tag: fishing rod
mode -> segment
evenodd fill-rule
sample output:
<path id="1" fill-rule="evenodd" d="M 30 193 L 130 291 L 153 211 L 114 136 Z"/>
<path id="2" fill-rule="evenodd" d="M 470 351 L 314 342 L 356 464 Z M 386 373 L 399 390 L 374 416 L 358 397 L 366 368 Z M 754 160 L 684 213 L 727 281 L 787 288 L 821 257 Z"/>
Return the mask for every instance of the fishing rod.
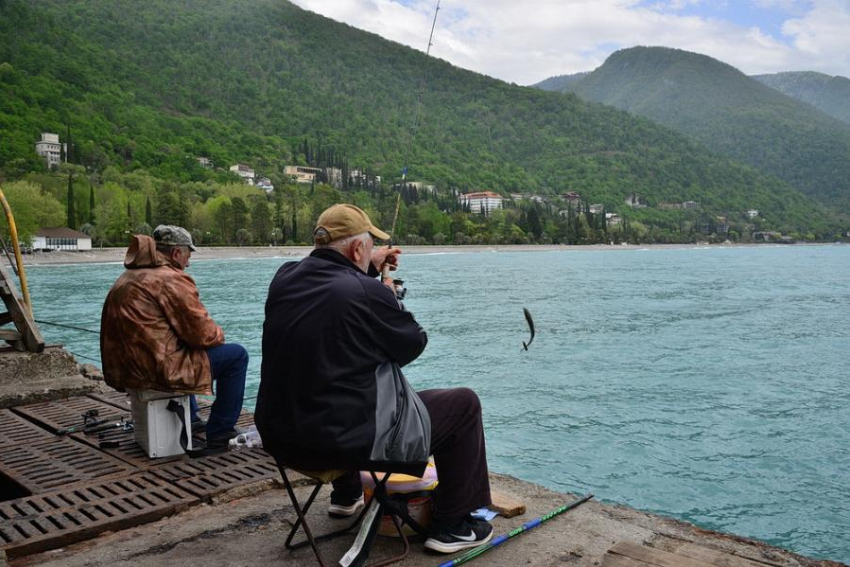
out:
<path id="1" fill-rule="evenodd" d="M 412 146 L 418 130 L 422 106 L 422 99 L 428 78 L 428 65 L 438 15 L 440 8 L 440 0 L 437 0 L 425 55 L 425 68 L 417 95 L 414 117 L 411 131 L 411 135 L 404 160 L 404 166 L 402 170 L 402 179 L 397 198 L 388 248 L 392 248 L 393 242 L 396 238 L 396 227 L 400 209 L 401 195 L 406 179 Z M 403 287 L 403 280 L 395 279 L 393 283 L 398 299 L 404 299 L 407 290 Z M 389 277 L 390 267 L 386 262 L 382 267 L 381 281 Z"/>
<path id="2" fill-rule="evenodd" d="M 468 562 L 477 557 L 510 539 L 515 537 L 540 525 L 556 516 L 575 508 L 595 497 L 591 492 L 580 499 L 560 507 L 543 516 L 530 521 L 515 529 L 505 534 L 499 536 L 491 541 L 470 550 L 458 557 L 440 564 L 438 567 L 453 567 Z"/>

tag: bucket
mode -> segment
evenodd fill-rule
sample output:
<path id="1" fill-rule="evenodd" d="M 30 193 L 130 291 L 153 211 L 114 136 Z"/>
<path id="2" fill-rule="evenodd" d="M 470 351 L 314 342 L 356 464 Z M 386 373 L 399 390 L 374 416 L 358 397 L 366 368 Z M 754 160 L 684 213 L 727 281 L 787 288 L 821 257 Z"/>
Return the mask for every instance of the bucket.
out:
<path id="1" fill-rule="evenodd" d="M 438 483 L 437 472 L 433 462 L 429 462 L 422 478 L 398 473 L 393 473 L 387 483 L 387 492 L 391 497 L 396 494 L 409 494 L 415 492 L 432 492 Z M 431 526 L 432 512 L 432 499 L 430 495 L 411 498 L 407 503 L 409 513 L 412 519 L 427 529 Z M 383 515 L 377 533 L 384 536 L 399 537 L 390 515 Z M 361 471 L 361 480 L 364 491 L 364 496 L 367 502 L 371 498 L 375 484 L 369 472 Z M 407 525 L 402 525 L 403 532 L 409 536 L 416 535 L 415 531 Z M 375 473 L 379 480 L 383 478 L 384 473 Z"/>

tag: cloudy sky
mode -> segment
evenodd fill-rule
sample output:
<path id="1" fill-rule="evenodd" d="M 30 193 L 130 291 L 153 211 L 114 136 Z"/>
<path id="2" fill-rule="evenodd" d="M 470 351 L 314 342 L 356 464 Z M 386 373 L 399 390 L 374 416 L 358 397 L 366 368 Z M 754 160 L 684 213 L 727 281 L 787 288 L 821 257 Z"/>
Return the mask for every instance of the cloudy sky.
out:
<path id="1" fill-rule="evenodd" d="M 850 0 L 442 0 L 431 53 L 458 66 L 518 84 L 532 84 L 551 76 L 593 70 L 614 50 L 639 45 L 662 45 L 706 54 L 733 65 L 748 74 L 809 70 L 850 77 Z M 298 6 L 425 51 L 437 0 L 293 0 Z"/>

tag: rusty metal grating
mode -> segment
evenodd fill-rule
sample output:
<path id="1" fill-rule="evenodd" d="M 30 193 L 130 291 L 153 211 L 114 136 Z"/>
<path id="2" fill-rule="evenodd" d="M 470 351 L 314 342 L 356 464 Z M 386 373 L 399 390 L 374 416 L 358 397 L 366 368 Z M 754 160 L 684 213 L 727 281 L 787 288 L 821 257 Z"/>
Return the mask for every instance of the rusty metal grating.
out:
<path id="1" fill-rule="evenodd" d="M 60 547 L 90 538 L 103 531 L 123 529 L 150 522 L 182 510 L 198 501 L 196 497 L 148 473 L 141 473 L 130 476 L 18 499 L 0 504 L 0 547 L 12 558 Z"/>
<path id="2" fill-rule="evenodd" d="M 116 407 L 124 411 L 129 412 L 131 411 L 130 399 L 127 393 L 115 391 L 111 391 L 106 393 L 95 393 L 87 394 L 87 397 Z"/>
<path id="3" fill-rule="evenodd" d="M 87 397 L 82 396 L 12 408 L 12 411 L 57 433 L 64 428 L 83 424 L 82 414 L 89 410 L 96 409 L 99 413 L 98 419 L 113 420 L 119 420 L 122 416 L 129 417 L 129 411 L 124 411 L 113 405 Z"/>
<path id="4" fill-rule="evenodd" d="M 207 498 L 234 487 L 276 477 L 279 473 L 271 456 L 259 449 L 245 449 L 196 459 L 192 459 L 151 469 L 152 473 L 176 485 L 190 493 L 203 498 Z"/>
<path id="5" fill-rule="evenodd" d="M 132 430 L 126 431 L 117 428 L 92 435 L 86 435 L 82 433 L 71 434 L 71 438 L 86 444 L 133 466 L 140 469 L 144 469 L 186 458 L 182 455 L 154 459 L 150 459 L 147 454 L 136 441 Z M 100 448 L 100 442 L 117 442 L 119 447 L 105 448 Z"/>
<path id="6" fill-rule="evenodd" d="M 7 445 L 24 445 L 55 438 L 53 434 L 26 420 L 18 416 L 8 409 L 4 409 L 0 411 L 0 446 Z"/>
<path id="7" fill-rule="evenodd" d="M 5 445 L 0 453 L 0 472 L 31 493 L 40 493 L 52 490 L 60 486 L 120 474 L 128 474 L 134 470 L 131 466 L 98 450 L 72 440 L 55 437 L 47 440 L 23 445 Z"/>

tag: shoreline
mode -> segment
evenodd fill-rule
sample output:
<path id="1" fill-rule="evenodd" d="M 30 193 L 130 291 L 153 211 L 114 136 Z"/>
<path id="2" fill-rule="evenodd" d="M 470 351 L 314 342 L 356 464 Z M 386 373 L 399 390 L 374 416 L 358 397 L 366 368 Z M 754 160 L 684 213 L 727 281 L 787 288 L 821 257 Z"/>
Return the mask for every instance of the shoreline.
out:
<path id="1" fill-rule="evenodd" d="M 616 245 L 595 244 L 589 245 L 564 245 L 560 244 L 544 245 L 437 245 L 400 246 L 405 253 L 417 255 L 428 254 L 454 254 L 496 252 L 525 252 L 625 250 L 651 250 L 709 248 L 760 247 L 764 246 L 787 247 L 787 244 L 764 243 L 712 244 L 700 243 L 698 244 L 666 244 Z M 297 258 L 306 256 L 313 250 L 313 246 L 217 247 L 206 247 L 200 246 L 192 258 L 193 262 L 210 260 L 233 259 Z M 68 251 L 56 250 L 48 252 L 35 252 L 23 256 L 24 266 L 58 265 L 100 263 L 122 263 L 126 251 L 124 247 L 116 248 L 97 248 L 87 251 Z M 834 243 L 799 243 L 792 246 L 817 246 L 834 245 Z"/>

